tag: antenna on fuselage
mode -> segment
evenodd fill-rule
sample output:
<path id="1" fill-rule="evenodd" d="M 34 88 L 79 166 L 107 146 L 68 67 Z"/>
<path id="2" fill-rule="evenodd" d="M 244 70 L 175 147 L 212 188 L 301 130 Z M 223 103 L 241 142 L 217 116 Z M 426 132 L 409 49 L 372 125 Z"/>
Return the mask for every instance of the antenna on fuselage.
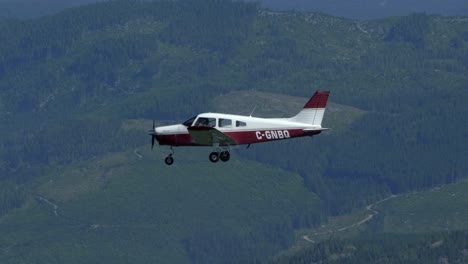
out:
<path id="1" fill-rule="evenodd" d="M 252 117 L 252 115 L 254 112 L 257 106 L 254 106 L 253 110 L 252 111 L 249 116 Z"/>

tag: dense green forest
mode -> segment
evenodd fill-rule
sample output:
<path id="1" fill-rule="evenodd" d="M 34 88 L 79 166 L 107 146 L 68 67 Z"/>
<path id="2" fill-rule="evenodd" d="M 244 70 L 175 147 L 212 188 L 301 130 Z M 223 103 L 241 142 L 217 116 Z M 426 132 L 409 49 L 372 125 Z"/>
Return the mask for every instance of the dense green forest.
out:
<path id="1" fill-rule="evenodd" d="M 457 181 L 467 176 L 468 166 L 467 130 L 468 118 L 468 19 L 464 17 L 448 17 L 420 14 L 361 22 L 308 12 L 273 12 L 260 9 L 258 4 L 224 0 L 180 1 L 113 1 L 69 9 L 59 13 L 32 20 L 0 20 L 0 217 L 6 228 L 0 227 L 3 239 L 0 245 L 10 250 L 3 260 L 13 263 L 26 262 L 39 254 L 44 261 L 52 261 L 53 253 L 41 251 L 41 241 L 50 246 L 61 244 L 65 249 L 74 243 L 59 235 L 65 230 L 81 230 L 92 225 L 95 217 L 107 223 L 115 215 L 106 202 L 117 207 L 125 227 L 134 225 L 148 226 L 172 222 L 139 242 L 143 248 L 152 248 L 146 241 L 155 240 L 156 253 L 129 260 L 144 262 L 170 256 L 174 262 L 185 263 L 253 262 L 270 256 L 293 243 L 293 229 L 317 226 L 330 216 L 343 214 L 392 194 L 419 190 Z M 203 159 L 181 158 L 179 168 L 172 171 L 162 167 L 161 159 L 167 150 L 158 148 L 152 154 L 148 151 L 149 139 L 145 133 L 154 118 L 161 124 L 182 121 L 198 112 L 218 109 L 218 96 L 232 96 L 231 91 L 252 92 L 308 97 L 317 89 L 330 90 L 332 103 L 358 108 L 360 115 L 325 113 L 324 126 L 333 128 L 330 132 L 313 138 L 259 145 L 236 150 L 238 165 L 219 170 Z M 89 243 L 101 242 L 112 248 L 111 240 L 121 238 L 139 240 L 129 227 L 127 232 L 116 234 L 106 230 L 99 239 L 92 235 L 75 238 L 82 242 L 83 251 L 56 258 L 71 263 L 69 258 L 84 254 L 109 262 L 111 253 L 103 254 L 86 249 Z M 212 197 L 202 197 L 180 207 L 184 215 L 170 210 L 171 200 L 162 198 L 172 192 L 150 177 L 158 169 L 158 179 L 170 178 L 181 186 L 171 191 L 177 194 L 184 191 L 195 197 L 201 192 L 212 193 Z M 167 210 L 162 218 L 156 211 L 136 219 L 122 216 L 135 213 L 126 202 L 133 199 L 140 205 L 156 205 Z M 54 218 L 53 214 L 42 212 L 51 205 L 45 201 L 69 209 L 64 218 Z M 21 221 L 28 225 L 37 240 L 31 245 L 23 239 L 31 234 L 25 231 L 18 235 L 13 234 Z M 212 190 L 231 183 L 242 198 L 237 204 L 232 200 L 240 198 Z M 191 191 L 190 186 L 202 175 L 223 175 Z M 214 209 L 198 207 L 211 199 L 218 199 L 229 206 Z M 281 175 L 288 175 L 294 180 L 276 195 L 273 186 L 283 184 Z M 245 100 L 238 100 L 229 110 L 252 108 Z M 177 150 L 179 156 L 191 156 L 201 152 L 190 150 Z M 72 221 L 81 211 L 91 214 L 76 223 Z M 141 183 L 147 187 L 138 194 L 124 187 L 137 188 Z M 174 252 L 163 246 L 165 237 L 172 237 L 170 245 Z M 43 226 L 54 226 L 46 237 L 40 231 Z M 40 224 L 28 222 L 30 216 L 38 217 Z M 125 175 L 138 180 L 129 184 Z M 246 184 L 246 176 L 257 180 Z M 128 244 L 123 243 L 115 248 L 127 248 Z M 141 153 L 143 160 L 133 161 Z M 249 164 L 246 169 L 239 170 L 245 163 Z M 161 196 L 151 195 L 157 189 Z M 209 218 L 216 210 L 218 217 Z M 193 224 L 190 219 L 202 219 Z"/>
<path id="2" fill-rule="evenodd" d="M 454 232 L 426 235 L 404 234 L 394 234 L 364 235 L 356 239 L 332 239 L 318 243 L 291 256 L 280 257 L 274 260 L 265 263 L 275 264 L 324 263 L 345 263 L 349 264 L 358 263 L 453 263 L 466 263 L 468 260 L 467 248 L 468 244 L 468 235 L 467 231 L 458 231 Z"/>
<path id="3" fill-rule="evenodd" d="M 372 19 L 393 16 L 402 16 L 407 15 L 412 12 L 426 12 L 431 14 L 446 15 L 468 15 L 468 4 L 462 0 L 447 0 L 443 2 L 436 0 L 415 1 L 393 0 L 385 2 L 373 0 L 367 0 L 349 1 L 345 0 L 323 1 L 295 0 L 258 0 L 260 1 L 246 0 L 260 3 L 262 7 L 274 10 L 298 10 L 316 12 L 320 12 L 336 16 L 357 19 Z M 33 18 L 55 13 L 70 7 L 97 2 L 100 0 L 0 0 L 0 18 Z"/>

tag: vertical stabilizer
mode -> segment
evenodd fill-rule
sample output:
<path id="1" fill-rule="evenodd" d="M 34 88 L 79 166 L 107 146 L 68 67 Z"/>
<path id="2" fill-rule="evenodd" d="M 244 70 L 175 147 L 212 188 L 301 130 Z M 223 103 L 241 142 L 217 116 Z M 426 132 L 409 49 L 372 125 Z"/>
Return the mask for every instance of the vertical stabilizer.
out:
<path id="1" fill-rule="evenodd" d="M 305 105 L 303 109 L 295 116 L 289 119 L 290 121 L 303 123 L 321 126 L 322 121 L 329 95 L 330 91 L 316 91 L 314 94 Z"/>

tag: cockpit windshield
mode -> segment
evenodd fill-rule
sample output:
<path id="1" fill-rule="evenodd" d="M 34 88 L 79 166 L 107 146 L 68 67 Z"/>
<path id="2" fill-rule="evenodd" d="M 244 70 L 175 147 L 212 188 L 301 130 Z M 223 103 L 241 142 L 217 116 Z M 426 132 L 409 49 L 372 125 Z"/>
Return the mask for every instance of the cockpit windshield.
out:
<path id="1" fill-rule="evenodd" d="M 195 123 L 194 126 L 200 126 L 211 127 L 215 127 L 216 125 L 216 118 L 204 117 L 199 117 Z"/>
<path id="2" fill-rule="evenodd" d="M 184 126 L 189 127 L 192 125 L 197 116 L 195 116 L 191 118 L 184 122 L 183 123 Z"/>

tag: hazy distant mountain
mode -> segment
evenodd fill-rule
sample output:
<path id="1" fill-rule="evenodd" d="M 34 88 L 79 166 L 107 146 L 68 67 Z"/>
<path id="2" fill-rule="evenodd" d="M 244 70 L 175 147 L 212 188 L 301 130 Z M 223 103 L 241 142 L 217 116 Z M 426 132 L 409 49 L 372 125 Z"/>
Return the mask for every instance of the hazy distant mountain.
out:
<path id="1" fill-rule="evenodd" d="M 422 12 L 446 15 L 468 15 L 468 1 L 464 0 L 447 0 L 443 1 L 439 0 L 355 0 L 351 1 L 347 0 L 291 0 L 287 1 L 281 0 L 260 0 L 263 6 L 274 9 L 294 9 L 321 12 L 339 16 L 361 19 L 378 18 L 390 16 L 397 16 L 406 15 L 413 12 Z"/>
<path id="2" fill-rule="evenodd" d="M 333 15 L 358 19 L 365 19 L 380 18 L 390 16 L 400 16 L 415 12 L 422 12 L 446 15 L 468 15 L 468 1 L 464 0 L 358 0 L 286 0 L 244 0 L 247 1 L 256 1 L 261 2 L 264 7 L 276 10 L 288 10 L 292 9 L 321 12 Z M 29 18 L 36 17 L 57 12 L 70 7 L 97 2 L 103 0 L 0 0 L 0 18 L 10 17 L 23 18 Z"/>
<path id="3" fill-rule="evenodd" d="M 32 18 L 41 16 L 61 11 L 61 10 L 75 6 L 97 2 L 99 0 L 0 0 L 0 18 Z"/>
<path id="4" fill-rule="evenodd" d="M 300 10 L 321 12 L 333 15 L 358 19 L 367 19 L 406 15 L 413 12 L 422 12 L 446 15 L 468 15 L 468 1 L 464 0 L 358 0 L 286 0 L 244 0 L 247 1 L 260 1 L 264 7 L 276 10 L 288 10 L 293 9 Z M 71 7 L 101 1 L 99 0 L 0 0 L 0 18 L 10 17 L 21 18 L 31 18 L 53 13 Z"/>

